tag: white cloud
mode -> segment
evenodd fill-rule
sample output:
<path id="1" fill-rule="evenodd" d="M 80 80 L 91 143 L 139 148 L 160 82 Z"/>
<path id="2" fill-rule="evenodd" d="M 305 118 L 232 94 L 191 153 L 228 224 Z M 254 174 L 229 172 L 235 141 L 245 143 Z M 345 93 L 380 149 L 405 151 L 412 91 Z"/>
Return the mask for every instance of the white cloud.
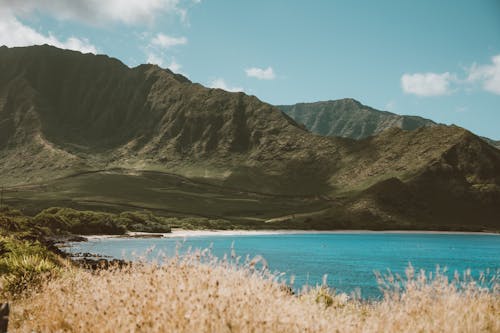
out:
<path id="1" fill-rule="evenodd" d="M 469 74 L 467 78 L 467 82 L 480 82 L 484 90 L 491 92 L 495 94 L 500 94 L 500 54 L 492 57 L 492 64 L 484 65 L 480 65 L 474 64 L 468 69 Z"/>
<path id="2" fill-rule="evenodd" d="M 262 80 L 271 80 L 275 79 L 276 76 L 274 72 L 272 67 L 269 67 L 265 69 L 258 68 L 256 67 L 252 67 L 254 68 L 245 69 L 246 75 L 249 77 L 253 77 Z"/>
<path id="3" fill-rule="evenodd" d="M 152 38 L 146 48 L 147 62 L 151 64 L 156 64 L 161 67 L 165 67 L 169 69 L 173 72 L 181 74 L 180 70 L 182 66 L 172 57 L 170 64 L 167 65 L 165 61 L 164 62 L 165 56 L 163 50 L 178 45 L 183 45 L 187 43 L 187 38 L 183 37 L 173 37 L 160 33 L 158 33 Z"/>
<path id="4" fill-rule="evenodd" d="M 83 38 L 71 37 L 65 40 L 61 40 L 49 33 L 45 35 L 22 23 L 10 12 L 0 10 L 0 45 L 5 45 L 10 47 L 21 46 L 25 46 L 45 44 L 49 44 L 61 48 L 85 52 L 97 53 L 96 47 L 90 43 L 87 39 Z"/>
<path id="5" fill-rule="evenodd" d="M 401 78 L 401 82 L 402 88 L 405 93 L 412 94 L 419 96 L 437 96 L 451 94 L 450 83 L 456 80 L 455 76 L 447 72 L 439 74 L 435 73 L 426 73 L 404 74 Z"/>
<path id="6" fill-rule="evenodd" d="M 169 48 L 173 46 L 179 45 L 183 45 L 187 44 L 187 38 L 185 37 L 174 37 L 170 36 L 160 33 L 158 33 L 153 39 L 152 37 L 151 44 L 153 45 L 164 48 Z"/>
<path id="7" fill-rule="evenodd" d="M 163 57 L 153 52 L 151 52 L 147 54 L 147 58 L 146 62 L 149 64 L 157 65 L 163 68 L 167 68 L 173 72 L 176 73 L 185 75 L 181 71 L 182 65 L 176 62 L 175 58 L 167 65 Z"/>
<path id="8" fill-rule="evenodd" d="M 208 86 L 211 88 L 216 88 L 225 90 L 231 92 L 242 92 L 244 91 L 243 88 L 239 87 L 229 87 L 223 78 L 216 78 L 210 82 Z"/>
<path id="9" fill-rule="evenodd" d="M 166 67 L 169 69 L 173 72 L 176 73 L 181 73 L 180 71 L 182 67 L 182 65 L 176 62 L 174 58 L 169 65 Z"/>
<path id="10" fill-rule="evenodd" d="M 157 65 L 161 67 L 163 67 L 164 63 L 164 61 L 162 57 L 155 53 L 151 52 L 147 54 L 147 59 L 146 61 L 148 64 Z"/>
<path id="11" fill-rule="evenodd" d="M 179 7 L 180 0 L 76 0 L 25 0 L 21 1 L 17 0 L 0 0 L 0 7 L 11 10 L 17 15 L 24 15 L 39 12 L 47 13 L 58 19 L 65 20 L 76 20 L 91 24 L 100 25 L 111 21 L 129 24 L 149 23 L 158 15 L 168 13 L 177 15 L 181 17 L 185 15 L 185 10 Z"/>
<path id="12" fill-rule="evenodd" d="M 173 72 L 182 74 L 180 70 L 182 66 L 178 63 L 173 58 L 168 66 L 164 60 L 165 56 L 163 50 L 163 49 L 167 49 L 177 45 L 182 45 L 187 44 L 187 37 L 173 37 L 165 34 L 159 33 L 152 38 L 151 38 L 149 43 L 146 47 L 147 62 L 151 64 L 156 64 L 162 67 L 166 67 Z"/>
<path id="13" fill-rule="evenodd" d="M 491 57 L 491 64 L 473 64 L 468 68 L 464 69 L 465 73 L 461 73 L 460 76 L 456 74 L 447 72 L 439 74 L 435 73 L 424 73 L 404 74 L 401 78 L 401 85 L 404 92 L 420 96 L 437 96 L 450 94 L 459 89 L 466 92 L 470 92 L 479 86 L 485 91 L 500 95 L 500 54 Z M 455 89 L 451 89 L 452 84 Z"/>

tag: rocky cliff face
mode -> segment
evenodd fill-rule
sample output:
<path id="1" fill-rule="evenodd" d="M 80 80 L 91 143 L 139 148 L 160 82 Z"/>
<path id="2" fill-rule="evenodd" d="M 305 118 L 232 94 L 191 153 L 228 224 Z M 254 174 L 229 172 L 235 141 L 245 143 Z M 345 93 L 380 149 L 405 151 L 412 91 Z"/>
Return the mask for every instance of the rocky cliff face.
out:
<path id="1" fill-rule="evenodd" d="M 278 108 L 309 130 L 314 133 L 325 136 L 335 136 L 356 139 L 361 139 L 378 134 L 393 127 L 399 128 L 405 130 L 413 130 L 423 127 L 430 127 L 438 125 L 431 120 L 417 116 L 400 115 L 385 111 L 381 111 L 362 104 L 354 99 L 347 98 L 338 100 L 314 102 L 315 103 L 300 103 L 293 105 L 277 105 Z M 500 149 L 500 141 L 496 141 L 485 137 L 480 138 L 495 148 Z"/>
<path id="2" fill-rule="evenodd" d="M 360 139 L 377 134 L 392 127 L 396 127 L 406 130 L 413 130 L 420 127 L 437 125 L 433 121 L 417 116 L 403 116 L 384 111 L 380 111 L 364 105 L 353 99 L 342 99 L 338 100 L 310 103 L 301 103 L 293 105 L 281 105 L 277 107 L 286 113 L 298 122 L 304 124 L 307 128 L 313 132 L 321 135 L 346 137 L 356 139 Z"/>

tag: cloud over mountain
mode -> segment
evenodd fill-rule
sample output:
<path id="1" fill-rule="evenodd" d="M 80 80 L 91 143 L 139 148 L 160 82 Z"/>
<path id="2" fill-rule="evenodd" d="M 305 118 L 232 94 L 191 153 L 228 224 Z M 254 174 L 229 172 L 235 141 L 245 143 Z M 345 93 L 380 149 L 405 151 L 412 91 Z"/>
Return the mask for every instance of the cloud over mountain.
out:
<path id="1" fill-rule="evenodd" d="M 474 63 L 460 75 L 448 72 L 442 73 L 431 73 L 433 72 L 423 73 L 403 74 L 401 78 L 401 87 L 405 93 L 424 97 L 448 95 L 454 92 L 453 85 L 458 89 L 470 88 L 471 85 L 479 85 L 480 88 L 488 92 L 500 95 L 500 54 L 492 57 L 490 64 L 480 64 Z"/>
<path id="2" fill-rule="evenodd" d="M 44 34 L 24 24 L 8 11 L 4 10 L 0 10 L 0 45 L 12 46 L 26 46 L 44 44 L 48 44 L 65 49 L 77 50 L 86 53 L 97 53 L 97 48 L 85 38 L 70 37 L 65 40 L 58 37 L 50 33 Z"/>
<path id="3" fill-rule="evenodd" d="M 467 80 L 471 82 L 481 82 L 483 89 L 487 91 L 491 92 L 495 94 L 500 94 L 500 54 L 491 58 L 493 63 L 484 65 L 473 64 L 469 70 L 469 75 Z"/>
<path id="4" fill-rule="evenodd" d="M 230 92 L 243 92 L 244 90 L 243 88 L 239 87 L 231 87 L 227 84 L 225 80 L 221 78 L 217 78 L 213 80 L 207 85 L 211 88 L 216 88 L 224 90 Z"/>
<path id="5" fill-rule="evenodd" d="M 249 68 L 245 70 L 247 76 L 250 77 L 256 78 L 260 80 L 272 80 L 276 78 L 273 68 L 269 66 L 265 69 L 256 67 Z"/>
<path id="6" fill-rule="evenodd" d="M 164 48 L 168 48 L 179 45 L 183 45 L 187 44 L 187 38 L 185 37 L 176 37 L 170 36 L 160 33 L 159 33 L 154 37 L 152 38 L 151 43 L 156 46 Z"/>
<path id="7" fill-rule="evenodd" d="M 402 88 L 405 93 L 412 94 L 419 96 L 437 96 L 446 95 L 451 93 L 450 87 L 450 83 L 454 80 L 454 76 L 448 72 L 440 74 L 434 73 L 426 73 L 404 74 L 401 78 L 401 82 Z"/>

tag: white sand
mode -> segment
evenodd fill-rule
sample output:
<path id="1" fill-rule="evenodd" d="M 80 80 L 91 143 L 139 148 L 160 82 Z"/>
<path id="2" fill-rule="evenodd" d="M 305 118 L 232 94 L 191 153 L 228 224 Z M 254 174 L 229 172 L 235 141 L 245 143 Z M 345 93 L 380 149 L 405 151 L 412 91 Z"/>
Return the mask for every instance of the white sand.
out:
<path id="1" fill-rule="evenodd" d="M 161 235 L 166 238 L 172 238 L 179 237 L 181 238 L 207 236 L 244 236 L 263 235 L 316 234 L 455 234 L 488 235 L 500 235 L 496 233 L 476 232 L 441 231 L 408 231 L 394 230 L 382 231 L 360 230 L 337 230 L 329 231 L 307 230 L 198 230 L 172 229 L 172 233 L 167 233 L 157 234 L 151 233 L 131 232 L 127 234 L 132 238 L 139 238 L 136 236 L 141 236 L 146 239 L 148 235 Z M 90 236 L 83 236 L 89 239 L 124 238 L 127 238 L 127 235 L 118 236 L 116 235 L 94 235 Z"/>

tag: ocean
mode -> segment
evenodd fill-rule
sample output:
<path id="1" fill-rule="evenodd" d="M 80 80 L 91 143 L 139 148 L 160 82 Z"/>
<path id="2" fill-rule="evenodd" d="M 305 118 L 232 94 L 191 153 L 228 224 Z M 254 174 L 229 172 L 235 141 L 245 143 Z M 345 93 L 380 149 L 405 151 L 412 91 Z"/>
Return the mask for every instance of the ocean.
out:
<path id="1" fill-rule="evenodd" d="M 340 292 L 351 294 L 355 292 L 363 298 L 369 299 L 381 297 L 381 293 L 374 272 L 399 274 L 404 276 L 405 270 L 410 264 L 417 270 L 423 269 L 427 272 L 435 272 L 437 267 L 452 279 L 455 271 L 462 275 L 467 269 L 475 279 L 482 273 L 486 273 L 489 277 L 500 274 L 500 235 L 485 234 L 431 233 L 360 232 L 328 233 L 315 233 L 251 234 L 235 235 L 203 235 L 183 237 L 153 238 L 92 238 L 87 242 L 71 243 L 67 250 L 74 253 L 85 252 L 129 260 L 138 260 L 141 256 L 153 261 L 161 256 L 173 256 L 177 252 L 184 253 L 191 250 L 210 248 L 214 255 L 221 258 L 226 254 L 230 259 L 232 247 L 236 255 L 241 257 L 240 261 L 260 255 L 266 260 L 269 271 L 284 273 L 280 279 L 288 283 L 293 279 L 293 288 L 297 290 L 305 285 L 312 286 L 323 283 L 325 276 L 327 284 Z"/>

